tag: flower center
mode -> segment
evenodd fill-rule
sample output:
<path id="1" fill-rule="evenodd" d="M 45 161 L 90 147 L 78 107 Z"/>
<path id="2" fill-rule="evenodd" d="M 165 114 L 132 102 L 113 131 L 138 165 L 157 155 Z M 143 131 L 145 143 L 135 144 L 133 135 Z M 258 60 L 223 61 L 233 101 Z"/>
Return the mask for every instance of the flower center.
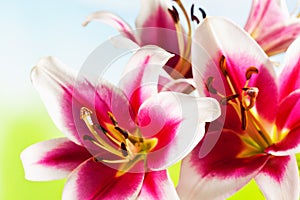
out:
<path id="1" fill-rule="evenodd" d="M 83 106 L 80 111 L 80 118 L 84 121 L 92 136 L 88 135 L 84 135 L 82 139 L 90 141 L 93 144 L 102 149 L 115 155 L 121 159 L 110 160 L 104 159 L 97 156 L 93 157 L 95 161 L 101 161 L 105 163 L 124 163 L 118 175 L 122 175 L 126 171 L 127 171 L 136 163 L 141 160 L 145 161 L 144 165 L 146 166 L 146 157 L 147 153 L 154 149 L 157 144 L 157 138 L 143 138 L 140 132 L 138 127 L 134 133 L 130 133 L 126 130 L 119 126 L 117 121 L 114 116 L 111 112 L 106 112 L 110 120 L 110 123 L 105 123 L 102 125 L 93 122 L 92 116 L 93 114 L 91 110 Z M 101 136 L 103 133 L 108 140 L 106 140 Z M 102 134 L 98 132 L 102 132 Z"/>
<path id="2" fill-rule="evenodd" d="M 246 81 L 244 86 L 237 91 L 236 90 L 233 83 L 231 78 L 227 70 L 227 65 L 225 56 L 221 56 L 219 63 L 220 70 L 224 76 L 233 95 L 226 96 L 220 93 L 213 86 L 214 77 L 208 77 L 206 84 L 207 90 L 211 93 L 221 97 L 220 102 L 223 105 L 229 105 L 233 107 L 239 117 L 241 123 L 241 127 L 244 134 L 240 135 L 241 139 L 250 147 L 242 154 L 245 155 L 251 155 L 261 153 L 269 146 L 273 143 L 268 133 L 262 124 L 254 108 L 259 91 L 260 90 L 256 87 L 249 86 L 249 82 L 253 74 L 258 74 L 259 72 L 257 68 L 253 66 L 248 67 L 245 74 Z"/>
<path id="3" fill-rule="evenodd" d="M 180 19 L 179 14 L 175 6 L 172 6 L 172 9 L 168 9 L 168 10 L 172 17 L 175 24 L 175 28 L 176 28 L 179 50 L 180 57 L 178 62 L 174 68 L 175 72 L 175 73 L 171 74 L 175 79 L 178 75 L 177 73 L 181 73 L 184 77 L 188 72 L 190 68 L 189 58 L 190 58 L 192 39 L 192 26 L 191 21 L 197 23 L 195 24 L 200 24 L 200 20 L 195 13 L 195 6 L 193 3 L 190 9 L 190 17 L 184 6 L 180 0 L 173 0 L 177 5 L 181 11 L 183 15 L 187 25 L 187 38 L 185 38 L 185 31 L 182 30 L 183 27 L 181 23 L 180 24 Z M 202 16 L 202 19 L 206 18 L 206 14 L 204 10 L 200 7 L 198 9 Z M 177 77 L 180 78 L 182 77 Z"/>

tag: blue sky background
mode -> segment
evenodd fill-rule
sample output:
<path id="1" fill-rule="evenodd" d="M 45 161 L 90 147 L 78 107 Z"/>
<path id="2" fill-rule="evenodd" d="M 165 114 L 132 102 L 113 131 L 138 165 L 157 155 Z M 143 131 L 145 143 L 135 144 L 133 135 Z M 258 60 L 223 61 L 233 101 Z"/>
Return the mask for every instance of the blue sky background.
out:
<path id="1" fill-rule="evenodd" d="M 0 158 L 2 162 L 0 166 L 0 200 L 4 189 L 14 182 L 7 183 L 3 181 L 5 177 L 5 173 L 12 173 L 6 170 L 11 166 L 20 164 L 18 157 L 21 149 L 35 142 L 43 140 L 43 137 L 50 138 L 60 134 L 55 128 L 47 114 L 37 93 L 34 89 L 30 82 L 30 70 L 38 61 L 41 57 L 51 55 L 57 57 L 69 66 L 79 69 L 85 60 L 92 51 L 103 42 L 112 36 L 118 34 L 114 29 L 106 25 L 95 22 L 84 28 L 80 25 L 90 13 L 100 10 L 104 10 L 111 11 L 120 15 L 133 26 L 135 18 L 138 14 L 140 6 L 140 0 L 53 0 L 49 1 L 41 0 L 10 0 L 8 1 L 0 0 L 0 67 L 1 71 L 0 76 L 0 96 L 1 100 L 0 107 L 1 111 L 0 116 Z M 251 0 L 201 0 L 197 1 L 193 0 L 185 0 L 189 5 L 193 2 L 205 9 L 208 15 L 219 15 L 229 17 L 241 25 L 244 24 L 250 9 Z M 23 128 L 30 123 L 40 125 L 37 129 Z M 38 131 L 46 131 L 45 136 L 32 136 L 39 133 Z M 17 173 L 13 171 L 12 176 L 23 175 L 21 171 Z M 288 0 L 290 5 L 296 4 L 296 0 L 292 1 Z M 35 138 L 26 139 L 26 134 Z M 39 116 L 45 116 L 44 120 L 39 120 Z M 13 153 L 9 154 L 15 148 L 18 149 Z M 15 158 L 11 160 L 4 160 L 11 157 Z M 52 131 L 56 134 L 46 134 Z"/>
<path id="2" fill-rule="evenodd" d="M 133 26 L 134 20 L 138 13 L 140 5 L 140 0 L 126 0 L 122 1 L 118 0 L 60 0 L 45 1 L 31 0 L 27 1 L 17 0 L 13 0 L 7 1 L 1 0 L 0 15 L 0 51 L 1 53 L 0 66 L 2 70 L 0 82 L 1 96 L 10 103 L 15 104 L 11 97 L 17 96 L 30 97 L 34 96 L 29 79 L 30 70 L 37 62 L 39 58 L 49 55 L 55 56 L 63 60 L 66 64 L 75 68 L 79 68 L 90 53 L 101 43 L 111 36 L 117 34 L 115 30 L 106 25 L 98 23 L 94 23 L 85 28 L 80 25 L 87 15 L 95 11 L 102 10 L 107 10 L 117 13 L 125 19 Z M 243 2 L 236 0 L 204 0 L 195 2 L 205 8 L 209 15 L 222 15 L 229 16 L 242 25 L 247 17 L 247 15 L 251 0 L 244 0 Z M 191 4 L 191 0 L 185 1 Z M 22 101 L 26 100 L 22 97 Z"/>

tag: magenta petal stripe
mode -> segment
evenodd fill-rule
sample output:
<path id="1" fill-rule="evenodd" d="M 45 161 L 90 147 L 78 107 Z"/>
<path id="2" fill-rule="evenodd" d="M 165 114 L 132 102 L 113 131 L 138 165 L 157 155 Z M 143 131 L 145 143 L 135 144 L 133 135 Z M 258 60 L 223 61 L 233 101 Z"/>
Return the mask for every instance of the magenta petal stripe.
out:
<path id="1" fill-rule="evenodd" d="M 78 145 L 74 143 L 66 138 L 58 138 L 38 143 L 31 146 L 26 149 L 22 152 L 21 157 L 25 171 L 25 177 L 29 180 L 42 181 L 59 179 L 67 177 L 68 174 L 83 162 L 91 157 L 89 153 L 85 148 Z"/>
<path id="2" fill-rule="evenodd" d="M 72 173 L 67 182 L 65 186 L 62 199 L 65 200 L 81 200 L 86 199 L 90 200 L 111 199 L 111 200 L 120 198 L 125 199 L 135 199 L 140 191 L 144 177 L 144 173 L 126 173 L 120 177 L 116 177 L 117 170 L 116 170 L 105 165 L 100 162 L 96 162 L 92 159 L 91 159 L 81 164 L 73 173 Z"/>

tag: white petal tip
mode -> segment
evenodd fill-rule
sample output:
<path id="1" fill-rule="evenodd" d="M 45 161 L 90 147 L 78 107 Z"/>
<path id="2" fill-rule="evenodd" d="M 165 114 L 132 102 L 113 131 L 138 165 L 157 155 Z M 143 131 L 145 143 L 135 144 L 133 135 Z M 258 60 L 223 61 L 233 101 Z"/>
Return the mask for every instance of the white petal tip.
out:
<path id="1" fill-rule="evenodd" d="M 206 122 L 211 122 L 217 119 L 221 114 L 221 110 L 219 102 L 215 99 L 210 97 L 204 97 L 199 99 L 201 99 L 201 100 L 198 105 L 198 109 L 199 109 L 201 115 L 203 115 L 204 116 L 199 118 Z"/>

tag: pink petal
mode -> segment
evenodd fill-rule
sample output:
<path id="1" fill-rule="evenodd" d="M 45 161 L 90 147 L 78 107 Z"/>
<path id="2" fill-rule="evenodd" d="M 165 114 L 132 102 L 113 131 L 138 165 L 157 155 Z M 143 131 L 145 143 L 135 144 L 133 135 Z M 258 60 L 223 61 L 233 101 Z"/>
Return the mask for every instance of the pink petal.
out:
<path id="1" fill-rule="evenodd" d="M 146 0 L 141 1 L 141 9 L 139 14 L 136 20 L 136 26 L 138 29 L 139 38 L 141 39 L 141 45 L 153 44 L 161 47 L 173 53 L 179 54 L 179 49 L 177 39 L 177 34 L 174 21 L 171 15 L 168 11 L 168 6 L 166 1 L 162 0 L 154 0 L 150 1 Z"/>
<path id="2" fill-rule="evenodd" d="M 279 106 L 279 109 L 277 115 L 276 122 L 278 138 L 281 140 L 274 144 L 265 151 L 274 155 L 287 155 L 300 152 L 300 122 L 299 124 L 300 113 L 298 108 L 300 107 L 300 90 L 297 90 L 284 99 Z"/>
<path id="3" fill-rule="evenodd" d="M 91 157 L 88 151 L 83 147 L 77 145 L 66 138 L 59 138 L 57 139 L 49 140 L 32 145 L 24 150 L 21 154 L 21 158 L 25 171 L 25 176 L 27 180 L 42 181 L 54 180 L 67 177 L 71 172 L 74 169 L 87 159 Z"/>
<path id="4" fill-rule="evenodd" d="M 139 118 L 138 123 L 140 127 L 142 135 L 147 138 L 157 138 L 158 142 L 154 149 L 147 155 L 147 162 L 148 168 L 157 170 L 158 169 L 164 169 L 175 163 L 188 154 L 199 141 L 200 141 L 204 134 L 204 122 L 208 122 L 216 119 L 220 115 L 220 111 L 218 102 L 211 98 L 196 98 L 185 94 L 169 92 L 162 92 L 152 97 L 143 104 L 140 109 L 138 115 Z"/>
<path id="5" fill-rule="evenodd" d="M 195 42 L 192 49 L 192 58 L 193 72 L 197 86 L 201 90 L 206 91 L 205 84 L 210 76 L 214 78 L 213 86 L 217 91 L 226 96 L 236 94 L 240 94 L 245 86 L 246 80 L 246 72 L 249 67 L 253 66 L 257 68 L 259 72 L 257 76 L 254 74 L 251 78 L 248 86 L 253 87 L 258 87 L 259 93 L 256 101 L 257 111 L 261 117 L 271 122 L 275 119 L 277 105 L 278 101 L 277 80 L 272 64 L 267 56 L 252 38 L 243 30 L 232 22 L 224 18 L 218 17 L 210 17 L 205 19 L 199 27 L 195 30 L 194 39 Z M 230 78 L 235 91 L 231 91 L 228 83 L 219 66 L 219 64 L 222 54 L 226 59 L 226 70 Z"/>
<path id="6" fill-rule="evenodd" d="M 168 9 L 169 5 L 167 5 L 167 2 L 163 0 L 154 0 L 150 2 L 146 0 L 142 0 L 141 5 L 141 9 L 139 15 L 136 20 L 136 27 L 139 28 L 152 27 L 165 28 L 175 30 L 175 24 L 171 15 L 169 14 Z"/>
<path id="7" fill-rule="evenodd" d="M 131 130 L 135 127 L 133 122 L 131 119 L 129 102 L 124 94 L 114 86 L 103 80 L 99 84 L 98 88 L 96 89 L 93 84 L 84 79 L 77 79 L 75 85 L 75 72 L 74 72 L 55 58 L 48 57 L 41 60 L 31 73 L 33 85 L 36 87 L 42 98 L 50 115 L 57 126 L 65 135 L 77 144 L 82 144 L 82 137 L 90 133 L 84 121 L 80 117 L 80 108 L 85 107 L 95 112 L 93 120 L 94 123 L 101 123 L 102 126 L 104 122 L 112 123 L 108 116 L 108 112 L 112 112 L 115 116 L 122 127 Z"/>
<path id="8" fill-rule="evenodd" d="M 84 26 L 88 25 L 91 21 L 99 21 L 107 24 L 110 25 L 115 28 L 126 37 L 132 40 L 133 42 L 138 43 L 138 42 L 133 33 L 133 31 L 129 24 L 128 24 L 121 18 L 120 17 L 109 12 L 101 11 L 93 13 L 90 15 L 89 15 L 83 23 L 83 27 Z"/>
<path id="9" fill-rule="evenodd" d="M 71 114 L 73 118 L 73 122 L 74 126 L 83 143 L 88 149 L 92 155 L 102 153 L 103 149 L 92 143 L 91 140 L 84 138 L 91 138 L 99 141 L 96 137 L 87 127 L 88 127 L 85 121 L 81 117 L 81 109 L 86 108 L 90 110 L 90 119 L 88 119 L 89 123 L 95 125 L 94 128 L 97 133 L 98 137 L 100 137 L 100 143 L 105 146 L 109 145 L 117 149 L 118 147 L 104 134 L 103 129 L 108 131 L 112 128 L 107 126 L 114 126 L 114 123 L 111 118 L 111 114 L 120 127 L 128 132 L 132 132 L 136 130 L 136 126 L 134 120 L 135 117 L 131 108 L 128 100 L 123 92 L 118 88 L 108 82 L 102 79 L 98 84 L 96 90 L 95 87 L 87 82 L 82 81 L 78 81 L 76 88 L 74 90 Z"/>
<path id="10" fill-rule="evenodd" d="M 199 153 L 202 141 L 182 162 L 179 184 L 177 190 L 181 199 L 224 199 L 228 197 L 245 185 L 254 177 L 264 165 L 269 157 L 261 154 L 247 157 L 237 157 L 246 147 L 242 140 L 233 132 L 228 130 L 224 130 L 221 135 L 217 143 L 209 154 L 200 160 Z M 214 134 L 218 134 L 216 131 Z"/>
<path id="11" fill-rule="evenodd" d="M 280 156 L 288 155 L 298 153 L 300 152 L 300 140 L 299 136 L 300 132 L 300 126 L 298 126 L 292 130 L 289 131 L 287 136 L 281 141 L 272 145 L 265 150 L 265 152 L 266 152 L 273 155 Z"/>
<path id="12" fill-rule="evenodd" d="M 80 144 L 81 142 L 77 132 L 74 126 L 73 118 L 72 113 L 72 101 L 73 85 L 75 81 L 77 75 L 72 69 L 65 66 L 62 62 L 55 58 L 51 57 L 46 57 L 41 59 L 38 63 L 33 69 L 31 73 L 31 79 L 35 87 L 38 91 L 46 107 L 49 114 L 56 125 L 60 130 L 63 133 L 75 143 Z"/>
<path id="13" fill-rule="evenodd" d="M 120 127 L 121 127 L 129 131 L 132 131 L 136 127 L 132 118 L 133 114 L 132 108 L 126 96 L 121 89 L 120 89 L 104 80 L 102 80 L 99 84 L 97 88 L 97 95 L 95 103 L 95 108 L 97 113 L 98 121 L 101 123 L 106 122 L 111 124 L 111 120 L 108 115 L 108 111 L 112 113 L 116 119 Z"/>
<path id="14" fill-rule="evenodd" d="M 130 102 L 135 114 L 136 114 L 141 104 L 152 95 L 157 93 L 158 89 L 158 84 L 159 76 L 163 70 L 162 68 L 165 64 L 173 55 L 169 53 L 158 47 L 152 46 L 144 46 L 134 54 L 128 63 L 123 74 L 119 84 L 121 88 L 125 93 Z"/>
<path id="15" fill-rule="evenodd" d="M 254 39 L 259 43 L 268 55 L 273 55 L 279 53 L 284 52 L 291 43 L 299 36 L 300 24 L 300 20 L 292 18 L 289 13 L 285 0 L 254 0 L 253 2 L 251 11 L 247 22 L 245 26 L 245 30 L 249 32 Z"/>
<path id="16" fill-rule="evenodd" d="M 300 78 L 299 80 L 300 74 L 300 38 L 299 38 L 290 46 L 285 56 L 285 58 L 284 67 L 279 79 L 280 85 L 280 99 L 282 99 L 292 92 L 297 89 L 300 89 Z"/>
<path id="17" fill-rule="evenodd" d="M 289 13 L 286 4 L 284 0 L 253 0 L 252 3 L 252 7 L 247 22 L 245 26 L 245 30 L 251 34 L 256 34 L 253 36 L 256 38 L 255 36 L 259 36 L 269 30 L 275 25 L 279 24 L 287 20 L 289 16 Z"/>
<path id="18" fill-rule="evenodd" d="M 144 173 L 126 173 L 122 176 L 116 177 L 117 170 L 116 170 L 105 165 L 100 162 L 95 162 L 92 158 L 81 165 L 72 173 L 65 186 L 62 198 L 64 200 L 72 200 L 95 199 L 135 199 L 137 196 L 141 188 L 144 176 Z"/>
<path id="19" fill-rule="evenodd" d="M 266 199 L 279 200 L 299 200 L 299 177 L 297 164 L 296 160 L 294 156 L 283 156 L 281 157 L 271 157 L 268 161 L 264 168 L 263 168 L 258 176 L 256 176 L 255 180 L 266 198 Z"/>
<path id="20" fill-rule="evenodd" d="M 263 37 L 257 38 L 256 40 L 269 56 L 284 52 L 286 51 L 293 41 L 299 37 L 300 33 L 300 22 L 299 18 L 294 20 L 289 20 L 292 22 L 287 23 L 287 22 L 278 27 L 276 27 L 268 34 Z"/>
<path id="21" fill-rule="evenodd" d="M 140 194 L 138 195 L 138 199 L 143 200 L 164 199 L 170 199 L 174 200 L 179 199 L 174 186 L 169 176 L 168 175 L 166 170 L 162 170 L 164 171 L 155 171 L 146 173 L 145 176 Z"/>
<path id="22" fill-rule="evenodd" d="M 300 125 L 299 121 L 300 117 L 300 109 L 299 111 L 300 105 L 300 89 L 298 89 L 285 98 L 280 104 L 279 107 L 277 114 L 276 120 L 276 124 L 278 129 L 278 131 L 282 131 L 285 129 L 291 130 L 296 127 Z"/>

